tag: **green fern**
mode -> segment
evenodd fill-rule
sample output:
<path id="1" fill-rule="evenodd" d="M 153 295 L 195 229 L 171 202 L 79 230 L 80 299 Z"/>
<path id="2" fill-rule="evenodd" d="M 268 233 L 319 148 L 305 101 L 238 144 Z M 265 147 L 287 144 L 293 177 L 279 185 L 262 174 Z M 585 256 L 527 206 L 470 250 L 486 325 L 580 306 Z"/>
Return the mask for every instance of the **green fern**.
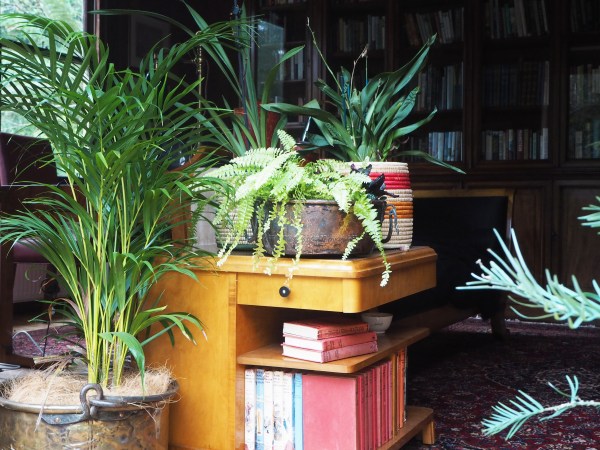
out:
<path id="1" fill-rule="evenodd" d="M 371 179 L 363 173 L 349 173 L 347 165 L 335 160 L 321 160 L 306 163 L 295 150 L 295 140 L 282 130 L 278 134 L 283 148 L 261 148 L 248 151 L 245 155 L 232 159 L 230 163 L 212 172 L 212 176 L 225 181 L 231 185 L 231 195 L 223 199 L 217 211 L 214 223 L 219 224 L 230 219 L 232 232 L 220 250 L 218 264 L 222 265 L 238 243 L 253 220 L 256 224 L 256 246 L 253 253 L 255 266 L 267 254 L 261 238 L 276 223 L 279 228 L 275 244 L 265 270 L 268 274 L 273 271 L 279 258 L 285 254 L 286 243 L 283 235 L 285 227 L 292 227 L 296 230 L 295 257 L 287 279 L 291 278 L 301 256 L 303 246 L 302 231 L 303 225 L 301 221 L 303 206 L 302 200 L 315 199 L 335 201 L 340 209 L 349 215 L 354 214 L 360 221 L 364 229 L 363 235 L 349 243 L 342 257 L 347 258 L 363 236 L 370 236 L 383 258 L 385 269 L 382 275 L 381 286 L 387 285 L 390 270 L 381 241 L 381 222 L 372 200 L 368 196 L 364 186 Z M 292 209 L 291 215 L 287 213 L 286 204 L 292 201 L 298 201 Z"/>

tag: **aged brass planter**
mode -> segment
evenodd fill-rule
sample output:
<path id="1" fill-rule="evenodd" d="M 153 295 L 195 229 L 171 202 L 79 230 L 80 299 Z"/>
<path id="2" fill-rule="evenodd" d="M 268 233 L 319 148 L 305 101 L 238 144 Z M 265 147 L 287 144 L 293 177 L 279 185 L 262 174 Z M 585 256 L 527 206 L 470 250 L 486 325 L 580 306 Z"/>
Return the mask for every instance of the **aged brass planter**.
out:
<path id="1" fill-rule="evenodd" d="M 68 406 L 43 406 L 19 403 L 0 398 L 0 449 L 29 450 L 39 450 L 68 448 L 108 450 L 135 449 L 168 449 L 169 402 L 178 391 L 178 384 L 173 382 L 165 394 L 142 397 L 121 397 L 103 396 L 101 386 L 92 384 L 84 386 L 80 394 L 81 405 Z"/>
<path id="2" fill-rule="evenodd" d="M 339 256 L 343 254 L 349 242 L 363 234 L 363 228 L 359 219 L 355 216 L 341 211 L 335 201 L 321 200 L 305 200 L 301 215 L 302 231 L 302 256 Z M 272 253 L 276 245 L 280 228 L 275 220 L 263 235 L 263 244 L 267 253 Z M 285 255 L 295 255 L 297 240 L 295 227 L 291 225 L 284 226 L 285 250 Z M 369 255 L 374 249 L 374 241 L 367 235 L 361 239 L 353 250 L 351 255 Z M 380 221 L 382 221 L 386 206 L 385 201 L 375 201 Z M 294 201 L 286 205 L 287 221 L 293 220 Z M 388 242 L 391 232 L 391 228 L 388 236 L 381 242 Z"/>

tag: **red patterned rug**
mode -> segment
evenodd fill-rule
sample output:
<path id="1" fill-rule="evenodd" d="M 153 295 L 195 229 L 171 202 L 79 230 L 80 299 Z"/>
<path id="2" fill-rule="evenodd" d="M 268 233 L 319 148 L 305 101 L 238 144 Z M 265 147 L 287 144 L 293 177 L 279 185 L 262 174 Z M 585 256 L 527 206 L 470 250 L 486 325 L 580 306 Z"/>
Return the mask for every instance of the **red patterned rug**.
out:
<path id="1" fill-rule="evenodd" d="M 529 421 L 509 442 L 504 439 L 505 433 L 495 437 L 485 437 L 482 433 L 481 420 L 490 416 L 492 405 L 500 401 L 507 402 L 517 394 L 517 389 L 524 390 L 545 405 L 563 401 L 546 383 L 551 382 L 559 387 L 566 388 L 565 375 L 577 375 L 580 381 L 580 397 L 587 399 L 600 399 L 600 328 L 587 327 L 572 331 L 565 326 L 513 321 L 507 322 L 510 335 L 505 341 L 500 341 L 491 336 L 489 324 L 477 319 L 470 319 L 450 327 L 411 347 L 409 354 L 407 403 L 434 408 L 437 443 L 432 446 L 424 446 L 415 438 L 403 450 L 600 450 L 600 411 L 593 409 L 575 409 L 549 421 Z M 74 343 L 59 339 L 56 332 L 51 329 L 46 348 L 46 356 L 68 352 Z M 39 350 L 25 334 L 18 334 L 14 340 L 15 352 L 25 355 L 40 355 Z M 39 346 L 43 346 L 46 329 L 29 332 Z"/>
<path id="2" fill-rule="evenodd" d="M 49 328 L 45 327 L 38 329 L 26 331 L 17 331 L 13 336 L 13 352 L 18 355 L 35 357 L 61 355 L 66 354 L 78 348 L 78 344 L 82 342 L 81 338 L 74 334 L 74 328 L 66 326 L 50 326 Z"/>
<path id="3" fill-rule="evenodd" d="M 489 324 L 477 319 L 470 319 L 442 331 L 411 347 L 409 354 L 408 391 L 407 396 L 409 404 L 431 407 L 434 411 L 437 440 L 434 446 L 423 446 L 415 439 L 406 448 L 412 450 L 462 449 L 475 450 L 535 450 L 600 450 L 600 411 L 592 408 L 571 410 L 555 419 L 540 422 L 534 419 L 526 423 L 514 438 L 505 441 L 506 432 L 494 437 L 487 437 L 482 434 L 481 420 L 490 416 L 492 406 L 501 401 L 505 403 L 516 396 L 518 389 L 523 390 L 545 405 L 561 403 L 565 400 L 548 386 L 548 381 L 568 392 L 565 375 L 576 375 L 580 382 L 580 398 L 600 400 L 600 328 L 586 327 L 571 331 L 567 326 L 514 321 L 507 322 L 510 335 L 504 342 L 491 337 Z"/>

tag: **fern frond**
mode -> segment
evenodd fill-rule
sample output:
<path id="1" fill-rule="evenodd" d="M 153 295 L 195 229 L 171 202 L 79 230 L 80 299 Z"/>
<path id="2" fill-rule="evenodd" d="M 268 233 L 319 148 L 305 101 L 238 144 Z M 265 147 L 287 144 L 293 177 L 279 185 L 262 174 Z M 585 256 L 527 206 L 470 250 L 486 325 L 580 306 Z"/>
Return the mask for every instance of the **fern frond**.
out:
<path id="1" fill-rule="evenodd" d="M 281 143 L 281 145 L 285 151 L 292 151 L 294 150 L 296 146 L 296 142 L 294 138 L 286 132 L 285 131 L 280 129 L 277 132 L 279 138 Z"/>

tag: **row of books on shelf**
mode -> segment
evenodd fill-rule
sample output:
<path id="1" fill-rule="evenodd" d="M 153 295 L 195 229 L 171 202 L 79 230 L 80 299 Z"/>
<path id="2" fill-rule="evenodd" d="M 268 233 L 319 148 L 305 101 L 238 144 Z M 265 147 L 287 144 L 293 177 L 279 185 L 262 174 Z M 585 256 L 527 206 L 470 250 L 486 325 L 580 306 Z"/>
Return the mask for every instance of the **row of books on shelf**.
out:
<path id="1" fill-rule="evenodd" d="M 518 63 L 512 63 L 487 65 L 483 69 L 483 105 L 487 107 L 503 107 L 544 106 L 549 104 L 549 61 L 523 61 Z"/>
<path id="2" fill-rule="evenodd" d="M 439 159 L 451 162 L 459 162 L 463 161 L 463 135 L 462 131 L 441 131 L 437 132 L 430 132 L 425 135 L 419 135 L 411 136 L 402 146 L 402 150 L 422 150 Z"/>
<path id="3" fill-rule="evenodd" d="M 463 63 L 457 64 L 442 66 L 436 66 L 430 65 L 418 75 L 417 80 L 420 91 L 415 106 L 415 111 L 430 111 L 434 106 L 439 110 L 463 109 Z"/>
<path id="4" fill-rule="evenodd" d="M 261 0 L 260 5 L 262 7 L 294 4 L 300 4 L 305 3 L 308 1 L 306 0 Z"/>
<path id="5" fill-rule="evenodd" d="M 583 123 L 571 123 L 569 129 L 569 147 L 571 150 L 571 158 L 578 159 L 600 159 L 600 114 L 599 116 L 582 122 Z"/>
<path id="6" fill-rule="evenodd" d="M 590 105 L 600 105 L 600 65 L 587 64 L 585 65 L 570 66 L 569 84 L 570 106 L 575 107 Z"/>
<path id="7" fill-rule="evenodd" d="M 297 81 L 305 79 L 304 51 L 304 50 L 303 49 L 287 60 L 280 67 L 280 71 L 278 77 L 279 80 L 290 81 Z"/>
<path id="8" fill-rule="evenodd" d="M 244 433 L 246 450 L 319 450 L 333 448 L 348 450 L 367 450 L 379 448 L 389 442 L 404 425 L 406 417 L 406 348 L 391 357 L 356 373 L 339 375 L 326 373 L 283 370 L 274 368 L 246 367 L 245 372 L 245 424 Z"/>
<path id="9" fill-rule="evenodd" d="M 404 14 L 405 28 L 408 41 L 411 46 L 416 47 L 421 47 L 433 34 L 437 34 L 437 42 L 443 44 L 448 44 L 456 42 L 462 42 L 464 38 L 463 27 L 464 29 L 464 8 L 454 8 L 454 9 L 414 13 L 408 12 Z"/>
<path id="10" fill-rule="evenodd" d="M 491 130 L 486 130 L 482 132 L 482 149 L 481 156 L 483 160 L 491 161 L 520 160 L 548 160 L 548 128 L 542 128 L 541 130 L 523 129 Z"/>
<path id="11" fill-rule="evenodd" d="M 485 24 L 486 36 L 495 39 L 519 38 L 528 37 L 538 37 L 548 35 L 549 31 L 548 16 L 546 6 L 546 0 L 491 0 L 486 2 L 485 7 Z"/>
<path id="12" fill-rule="evenodd" d="M 377 336 L 375 332 L 369 331 L 367 323 L 353 318 L 338 317 L 340 318 L 320 318 L 286 322 L 283 325 L 283 333 L 282 354 L 285 356 L 319 363 L 323 363 L 361 355 L 377 352 L 378 348 Z"/>
<path id="13" fill-rule="evenodd" d="M 336 41 L 336 50 L 342 52 L 361 52 L 367 43 L 370 50 L 380 50 L 385 49 L 385 38 L 386 20 L 384 16 L 368 15 L 365 20 L 361 19 L 338 18 Z"/>
<path id="14" fill-rule="evenodd" d="M 596 0 L 573 0 L 571 3 L 571 14 L 570 19 L 571 27 L 571 31 L 576 33 L 583 32 L 596 32 L 600 31 L 600 3 Z"/>

